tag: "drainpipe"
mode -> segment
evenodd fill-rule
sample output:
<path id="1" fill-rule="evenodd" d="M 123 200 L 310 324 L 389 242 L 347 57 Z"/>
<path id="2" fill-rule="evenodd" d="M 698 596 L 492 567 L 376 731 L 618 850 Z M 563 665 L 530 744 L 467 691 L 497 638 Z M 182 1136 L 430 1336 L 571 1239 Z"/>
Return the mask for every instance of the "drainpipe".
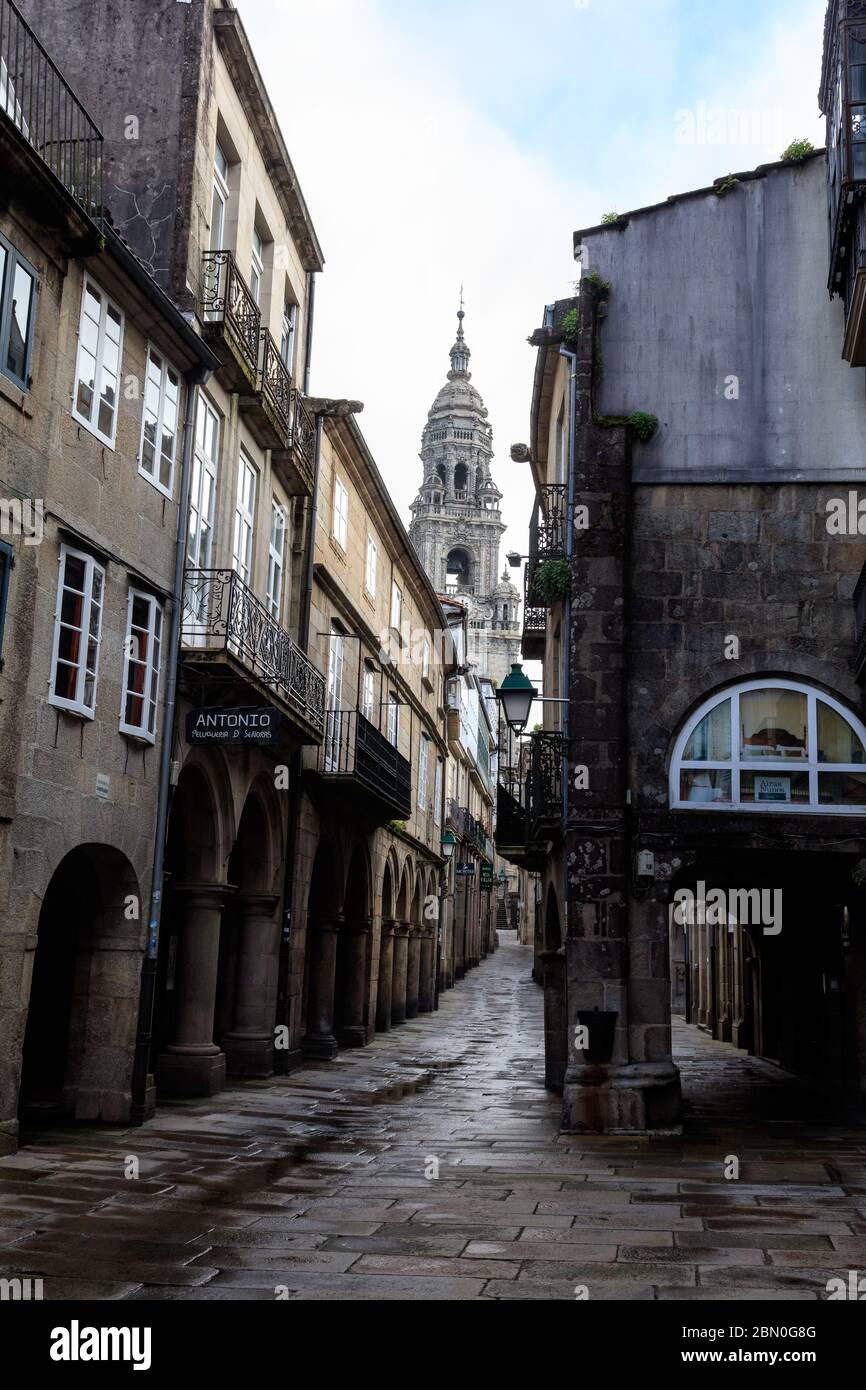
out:
<path id="1" fill-rule="evenodd" d="M 289 781 L 290 793 L 283 879 L 276 1018 L 276 1025 L 288 1027 L 290 1006 L 289 989 L 290 951 L 294 902 L 294 869 L 299 830 L 303 760 L 302 749 L 297 749 L 292 755 Z M 308 655 L 312 600 L 315 547 L 318 507 L 318 491 L 323 423 L 321 415 L 317 415 L 314 450 L 313 485 L 310 503 L 303 566 L 303 583 L 299 613 L 298 646 L 304 655 Z M 308 273 L 308 286 L 303 395 L 309 396 L 316 279 L 314 271 Z M 288 1060 L 276 1052 L 275 1057 L 278 1062 L 285 1061 L 285 1066 L 275 1066 L 277 1071 L 288 1071 Z"/>
<path id="2" fill-rule="evenodd" d="M 566 348 L 564 344 L 560 346 L 560 355 L 568 361 L 570 366 L 569 391 L 569 445 L 566 520 L 566 556 L 570 570 L 574 551 L 575 459 L 577 355 Z M 563 705 L 563 732 L 568 750 L 571 731 L 570 708 L 571 638 L 572 587 L 569 582 L 564 612 L 565 638 L 562 657 L 562 678 L 566 701 Z M 567 755 L 565 774 L 563 781 L 563 816 L 566 823 L 569 813 L 569 781 L 570 759 Z M 568 896 L 567 891 L 564 896 L 566 922 L 568 926 Z"/>
<path id="3" fill-rule="evenodd" d="M 175 562 L 162 740 L 160 758 L 157 815 L 152 871 L 147 943 L 141 978 L 137 1034 L 133 1061 L 131 1123 L 141 1125 L 146 1117 L 147 1076 L 154 1017 L 159 929 L 161 914 L 166 835 L 171 791 L 171 767 L 175 730 L 178 670 L 181 638 L 181 624 L 192 470 L 191 463 L 195 434 L 196 387 L 206 384 L 211 374 L 207 368 L 197 367 L 184 375 L 187 385 L 178 523 L 175 550 Z"/>

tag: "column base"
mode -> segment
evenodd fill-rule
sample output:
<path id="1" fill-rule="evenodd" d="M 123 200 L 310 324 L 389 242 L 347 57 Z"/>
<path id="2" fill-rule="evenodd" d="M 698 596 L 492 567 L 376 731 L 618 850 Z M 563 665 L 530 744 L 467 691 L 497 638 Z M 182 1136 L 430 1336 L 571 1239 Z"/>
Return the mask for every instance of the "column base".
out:
<path id="1" fill-rule="evenodd" d="M 348 1025 L 338 1030 L 338 1040 L 339 1046 L 349 1048 L 367 1046 L 367 1028 L 363 1025 Z"/>
<path id="2" fill-rule="evenodd" d="M 224 1088 L 226 1079 L 226 1057 L 221 1051 L 208 1054 L 190 1054 L 167 1052 L 158 1057 L 156 1071 L 156 1081 L 158 1093 L 168 1097 L 193 1097 L 214 1095 Z"/>
<path id="3" fill-rule="evenodd" d="M 266 1078 L 274 1074 L 274 1051 L 273 1038 L 267 1035 L 263 1036 L 246 1037 L 228 1034 L 222 1040 L 226 1061 L 226 1070 L 231 1075 Z"/>
<path id="4" fill-rule="evenodd" d="M 274 1069 L 276 1074 L 282 1075 L 289 1074 L 299 1066 L 304 1060 L 300 1047 L 288 1050 L 282 1049 L 275 1049 L 274 1058 Z"/>
<path id="5" fill-rule="evenodd" d="M 611 1134 L 656 1133 L 677 1134 L 681 1132 L 681 1091 L 679 1070 L 671 1063 L 634 1063 L 608 1066 L 584 1066 L 569 1068 L 564 1082 L 561 1131 L 565 1133 L 602 1133 Z"/>
<path id="6" fill-rule="evenodd" d="M 302 1053 L 305 1058 L 316 1060 L 332 1060 L 338 1055 L 339 1045 L 334 1035 L 313 1035 L 307 1035 L 302 1039 L 301 1048 Z"/>

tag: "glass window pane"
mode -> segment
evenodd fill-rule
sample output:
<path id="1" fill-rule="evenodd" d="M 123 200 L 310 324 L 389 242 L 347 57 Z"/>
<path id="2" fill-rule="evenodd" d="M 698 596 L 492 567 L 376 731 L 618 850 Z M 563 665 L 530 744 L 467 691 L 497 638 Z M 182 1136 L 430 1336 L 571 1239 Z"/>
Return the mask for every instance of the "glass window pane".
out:
<path id="1" fill-rule="evenodd" d="M 849 68 L 849 96 L 851 100 L 860 102 L 866 100 L 866 63 L 856 63 Z M 861 52 L 859 56 L 866 57 L 861 45 Z"/>
<path id="2" fill-rule="evenodd" d="M 818 762 L 823 763 L 866 763 L 863 744 L 849 723 L 820 699 L 817 703 L 818 715 Z"/>
<path id="3" fill-rule="evenodd" d="M 749 761 L 764 758 L 806 760 L 808 747 L 807 730 L 807 698 L 805 694 L 795 691 L 769 689 L 748 692 L 740 695 L 740 734 L 742 758 Z"/>
<path id="4" fill-rule="evenodd" d="M 764 772 L 753 771 L 741 773 L 741 799 L 743 803 L 784 805 L 789 804 L 808 805 L 810 796 L 808 771 L 792 772 L 774 771 Z"/>
<path id="5" fill-rule="evenodd" d="M 726 761 L 731 759 L 731 701 L 726 701 L 708 714 L 695 729 L 688 742 L 683 757 L 684 761 Z"/>
<path id="6" fill-rule="evenodd" d="M 866 772 L 848 772 L 844 773 L 819 773 L 819 799 L 821 804 L 852 805 L 866 805 Z"/>
<path id="7" fill-rule="evenodd" d="M 12 291 L 12 306 L 7 353 L 7 369 L 18 378 L 23 380 L 26 364 L 33 286 L 33 277 L 19 263 L 15 269 Z"/>
<path id="8" fill-rule="evenodd" d="M 685 769 L 681 771 L 680 800 L 692 803 L 712 803 L 723 804 L 731 802 L 732 775 L 730 771 L 711 769 Z"/>

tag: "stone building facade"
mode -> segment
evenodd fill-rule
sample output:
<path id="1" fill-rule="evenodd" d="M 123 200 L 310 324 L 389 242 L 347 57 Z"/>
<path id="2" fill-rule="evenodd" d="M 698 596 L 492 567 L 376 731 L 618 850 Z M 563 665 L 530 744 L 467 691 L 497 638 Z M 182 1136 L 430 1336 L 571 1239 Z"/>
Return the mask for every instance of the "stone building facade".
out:
<path id="1" fill-rule="evenodd" d="M 438 975 L 446 946 L 440 938 L 440 903 L 445 894 L 441 846 L 448 751 L 443 719 L 446 680 L 453 666 L 453 649 L 435 593 L 416 555 L 358 426 L 353 405 L 321 402 L 326 410 L 319 466 L 310 652 L 327 676 L 324 741 L 305 753 L 295 870 L 295 901 L 308 905 L 292 933 L 288 1021 L 291 1053 L 329 1059 L 342 1047 L 355 1047 L 437 1005 Z"/>
<path id="2" fill-rule="evenodd" d="M 545 609 L 545 633 L 527 614 L 524 653 L 545 656 L 545 690 L 568 696 L 561 723 L 546 706 L 545 731 L 531 739 L 524 854 L 543 869 L 547 1083 L 562 1092 L 564 1130 L 664 1130 L 680 1120 L 679 1078 L 671 1048 L 671 1006 L 723 1039 L 862 1099 L 866 1084 L 866 952 L 857 868 L 864 846 L 866 733 L 861 683 L 863 613 L 852 606 L 864 557 L 856 497 L 866 441 L 863 374 L 839 359 L 846 324 L 841 303 L 827 298 L 822 272 L 826 250 L 825 159 L 821 155 L 767 167 L 574 236 L 583 271 L 577 298 L 550 306 L 533 338 L 538 353 L 528 450 L 539 499 L 535 552 L 568 562 L 569 590 Z M 688 257 L 695 273 L 684 282 L 675 269 Z"/>
<path id="3" fill-rule="evenodd" d="M 439 593 L 458 599 L 467 608 L 469 633 L 468 659 L 478 672 L 500 684 L 519 655 L 519 594 L 506 573 L 499 575 L 500 541 L 505 528 L 498 505 L 502 496 L 492 477 L 493 439 L 487 410 L 469 372 L 470 351 L 463 330 L 464 310 L 458 312 L 458 333 L 450 354 L 451 365 L 446 382 L 435 399 L 422 434 L 423 477 L 420 491 L 412 506 L 411 539 Z"/>
<path id="4" fill-rule="evenodd" d="M 0 1152 L 15 1149 L 21 1118 L 26 1126 L 54 1116 L 121 1122 L 129 1119 L 132 1101 L 132 1062 L 151 888 L 160 760 L 166 729 L 164 702 L 181 496 L 199 384 L 218 363 L 124 242 L 100 223 L 103 141 L 72 91 L 55 78 L 55 97 L 77 138 L 63 146 L 37 146 L 47 61 L 12 8 L 5 5 L 0 33 L 4 102 L 0 123 L 0 324 L 0 513 L 0 747 Z"/>

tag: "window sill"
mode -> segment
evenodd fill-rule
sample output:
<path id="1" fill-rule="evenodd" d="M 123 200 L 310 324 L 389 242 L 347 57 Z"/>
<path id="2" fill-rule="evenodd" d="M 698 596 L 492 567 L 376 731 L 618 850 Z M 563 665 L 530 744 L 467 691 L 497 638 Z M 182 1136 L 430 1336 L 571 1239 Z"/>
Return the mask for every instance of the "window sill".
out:
<path id="1" fill-rule="evenodd" d="M 88 722 L 93 722 L 95 718 L 95 708 L 92 712 L 81 707 L 72 705 L 49 695 L 47 703 L 60 712 L 70 716 L 75 719 Z"/>
<path id="2" fill-rule="evenodd" d="M 329 545 L 332 552 L 344 567 L 347 565 L 347 553 L 345 549 L 341 547 L 334 537 L 329 536 Z"/>
<path id="3" fill-rule="evenodd" d="M 33 411 L 30 404 L 31 400 L 30 394 L 0 372 L 0 396 L 12 404 L 22 414 L 29 419 L 33 419 Z"/>
<path id="4" fill-rule="evenodd" d="M 82 428 L 102 445 L 107 448 L 112 452 L 116 452 L 116 444 L 115 439 L 110 439 L 104 436 L 95 429 L 93 425 L 73 409 L 71 413 L 72 418 L 78 426 Z"/>
<path id="5" fill-rule="evenodd" d="M 119 732 L 122 737 L 130 743 L 143 748 L 154 747 L 156 742 L 156 738 L 140 731 L 121 725 L 119 728 Z"/>
<path id="6" fill-rule="evenodd" d="M 435 688 L 432 680 L 427 675 L 422 675 L 422 685 L 428 693 L 434 693 Z"/>

